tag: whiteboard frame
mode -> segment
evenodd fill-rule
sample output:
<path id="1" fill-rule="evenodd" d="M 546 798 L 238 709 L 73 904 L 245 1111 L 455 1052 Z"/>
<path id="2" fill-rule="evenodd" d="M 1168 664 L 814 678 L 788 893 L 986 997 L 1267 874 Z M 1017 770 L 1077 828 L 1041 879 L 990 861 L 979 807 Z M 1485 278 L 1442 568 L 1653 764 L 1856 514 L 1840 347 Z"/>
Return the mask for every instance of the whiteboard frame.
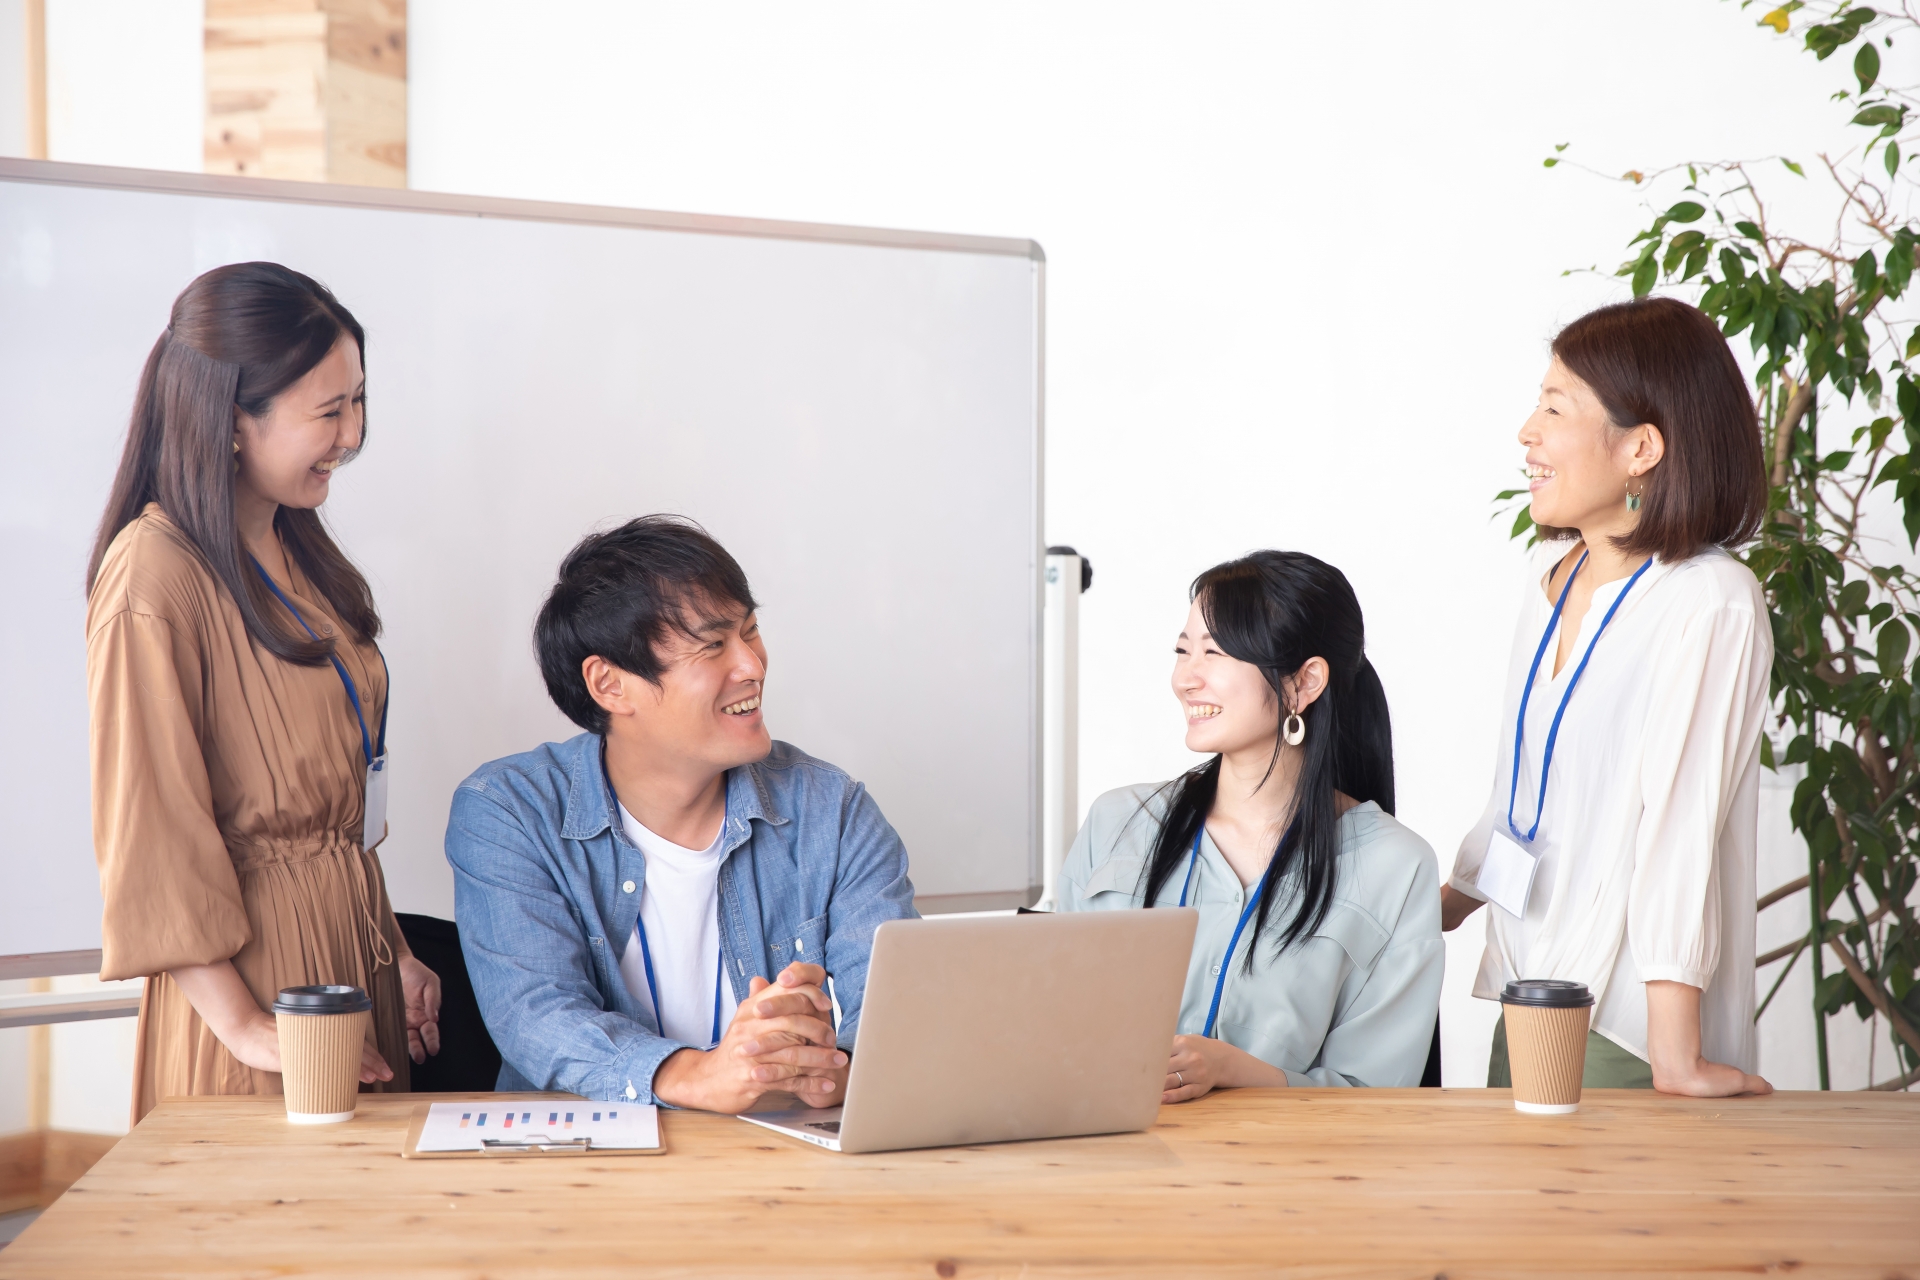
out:
<path id="1" fill-rule="evenodd" d="M 1028 664 L 1029 754 L 1028 886 L 1022 890 L 920 896 L 915 906 L 924 914 L 1011 909 L 1033 905 L 1043 889 L 1043 630 L 1045 547 L 1045 253 L 1035 240 L 662 211 L 421 191 L 119 167 L 0 157 L 0 181 L 341 207 L 368 210 L 624 227 L 645 230 L 941 251 L 1027 258 L 1033 263 L 1035 339 L 1031 478 L 1030 593 Z"/>

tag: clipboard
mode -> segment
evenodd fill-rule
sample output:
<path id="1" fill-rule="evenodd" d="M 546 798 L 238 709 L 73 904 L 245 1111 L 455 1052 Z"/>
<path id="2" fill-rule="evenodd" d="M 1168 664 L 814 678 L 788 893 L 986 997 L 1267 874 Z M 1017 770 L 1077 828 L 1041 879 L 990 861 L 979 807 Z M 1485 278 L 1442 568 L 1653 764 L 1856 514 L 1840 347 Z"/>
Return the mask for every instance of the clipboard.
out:
<path id="1" fill-rule="evenodd" d="M 650 1147 L 594 1145 L 591 1135 L 569 1136 L 562 1129 L 557 1135 L 546 1126 L 533 1125 L 511 1134 L 503 1130 L 499 1137 L 477 1138 L 478 1145 L 471 1149 L 443 1150 L 419 1150 L 434 1105 L 451 1105 L 473 1110 L 486 1107 L 486 1103 L 469 1102 L 454 1104 L 423 1104 L 415 1107 L 400 1153 L 404 1159 L 566 1158 L 664 1155 L 667 1150 L 656 1120 L 656 1145 Z M 504 1098 L 495 1108 L 503 1110 L 515 1105 Z M 590 1108 L 592 1104 L 572 1103 L 576 1109 Z"/>

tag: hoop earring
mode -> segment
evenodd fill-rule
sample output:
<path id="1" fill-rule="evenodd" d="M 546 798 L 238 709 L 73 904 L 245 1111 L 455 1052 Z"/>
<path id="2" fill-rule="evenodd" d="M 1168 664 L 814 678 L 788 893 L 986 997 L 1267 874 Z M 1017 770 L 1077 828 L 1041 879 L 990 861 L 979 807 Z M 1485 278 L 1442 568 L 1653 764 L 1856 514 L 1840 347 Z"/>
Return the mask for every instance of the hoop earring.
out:
<path id="1" fill-rule="evenodd" d="M 1283 725 L 1283 738 L 1287 745 L 1297 747 L 1303 742 L 1306 735 L 1306 726 L 1303 718 L 1297 711 L 1289 713 Z"/>
<path id="2" fill-rule="evenodd" d="M 1644 493 L 1644 485 L 1641 493 L 1636 493 L 1632 491 L 1629 480 L 1626 490 L 1625 506 L 1629 513 L 1636 513 L 1641 510 Z"/>

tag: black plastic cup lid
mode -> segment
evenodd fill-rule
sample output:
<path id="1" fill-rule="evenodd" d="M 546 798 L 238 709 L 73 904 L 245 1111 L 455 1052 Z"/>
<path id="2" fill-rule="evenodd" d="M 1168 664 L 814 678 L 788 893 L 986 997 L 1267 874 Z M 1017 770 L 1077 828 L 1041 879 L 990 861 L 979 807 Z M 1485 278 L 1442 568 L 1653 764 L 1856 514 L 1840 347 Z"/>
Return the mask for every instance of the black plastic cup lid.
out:
<path id="1" fill-rule="evenodd" d="M 1574 981 L 1553 979 L 1523 979 L 1507 982 L 1501 1000 L 1503 1004 L 1539 1007 L 1587 1007 L 1596 1003 L 1586 984 Z"/>
<path id="2" fill-rule="evenodd" d="M 342 985 L 313 985 L 283 988 L 272 1007 L 275 1013 L 314 1015 L 342 1014 L 371 1011 L 372 1001 L 365 991 L 356 986 Z"/>

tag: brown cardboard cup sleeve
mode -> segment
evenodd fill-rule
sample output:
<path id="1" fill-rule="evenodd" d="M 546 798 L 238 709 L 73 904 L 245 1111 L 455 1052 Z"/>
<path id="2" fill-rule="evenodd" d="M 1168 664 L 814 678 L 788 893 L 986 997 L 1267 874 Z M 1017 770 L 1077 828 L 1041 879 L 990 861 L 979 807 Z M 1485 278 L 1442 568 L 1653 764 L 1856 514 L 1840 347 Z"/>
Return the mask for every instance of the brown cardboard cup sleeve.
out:
<path id="1" fill-rule="evenodd" d="M 282 1076 L 288 1121 L 297 1124 L 326 1124 L 351 1120 L 357 1108 L 360 1062 L 373 1002 L 363 989 L 354 986 L 318 985 L 284 988 L 274 1003 L 282 1065 Z"/>
<path id="2" fill-rule="evenodd" d="M 1564 1114 L 1576 1111 L 1580 1102 L 1585 1054 L 1594 998 L 1584 983 L 1555 979 L 1519 980 L 1506 983 L 1502 998 L 1515 1106 L 1521 1112 L 1536 1114 Z"/>

